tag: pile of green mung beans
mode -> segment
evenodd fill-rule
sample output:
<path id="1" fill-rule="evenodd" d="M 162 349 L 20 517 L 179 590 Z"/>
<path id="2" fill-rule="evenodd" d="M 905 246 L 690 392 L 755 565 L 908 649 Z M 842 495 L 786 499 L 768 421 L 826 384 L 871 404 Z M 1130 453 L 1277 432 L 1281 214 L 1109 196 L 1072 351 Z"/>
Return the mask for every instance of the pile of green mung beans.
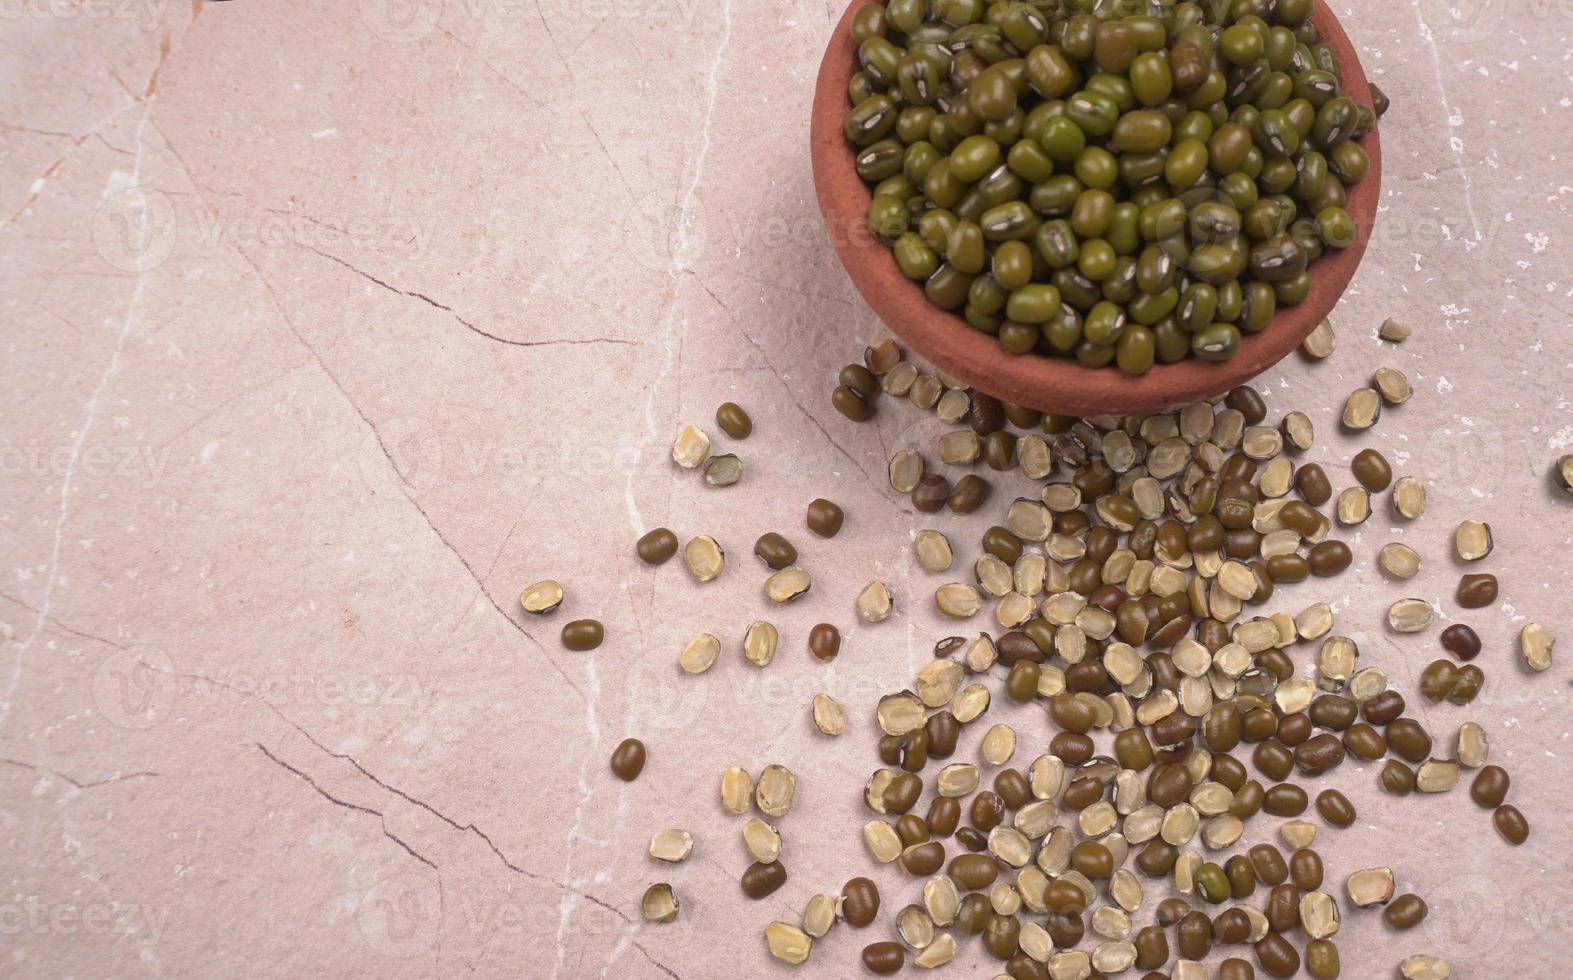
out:
<path id="1" fill-rule="evenodd" d="M 1007 352 L 1067 357 L 1136 374 L 1192 356 L 1219 362 L 1236 354 L 1243 335 L 1264 331 L 1278 307 L 1303 301 L 1312 286 L 1308 268 L 1327 248 L 1344 249 L 1357 239 L 1344 188 L 1363 177 L 1370 162 L 1357 141 L 1375 125 L 1375 112 L 1342 92 L 1333 55 L 1309 22 L 1314 0 L 1237 0 L 1223 5 L 999 0 L 890 0 L 862 6 L 850 22 L 860 68 L 851 79 L 843 133 L 855 148 L 857 173 L 874 188 L 866 223 L 936 306 L 959 312 L 970 327 L 994 336 Z"/>

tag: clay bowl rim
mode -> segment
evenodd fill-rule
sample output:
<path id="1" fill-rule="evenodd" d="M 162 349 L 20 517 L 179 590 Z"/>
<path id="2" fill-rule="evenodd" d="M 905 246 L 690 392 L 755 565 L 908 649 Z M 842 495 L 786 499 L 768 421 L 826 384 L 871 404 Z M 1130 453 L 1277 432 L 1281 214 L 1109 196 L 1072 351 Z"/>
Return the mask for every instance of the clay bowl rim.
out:
<path id="1" fill-rule="evenodd" d="M 856 9 L 874 0 L 852 0 L 833 32 L 818 73 L 810 121 L 811 157 L 816 195 L 834 249 L 856 288 L 883 323 L 918 355 L 957 378 L 1003 400 L 1041 410 L 1079 416 L 1147 414 L 1212 397 L 1244 383 L 1284 359 L 1329 314 L 1350 283 L 1373 231 L 1380 193 L 1381 153 L 1377 127 L 1358 141 L 1371 160 L 1367 174 L 1348 191 L 1346 207 L 1356 226 L 1356 242 L 1346 249 L 1326 253 L 1312 265 L 1312 288 L 1304 302 L 1280 309 L 1266 329 L 1244 338 L 1235 357 L 1220 363 L 1190 357 L 1176 364 L 1156 365 L 1148 374 L 1133 378 L 1112 367 L 1088 368 L 1073 359 L 1007 354 L 992 337 L 972 329 L 956 314 L 930 305 L 920 285 L 902 274 L 889 248 L 870 237 L 863 227 L 872 192 L 856 173 L 853 148 L 842 138 L 842 120 L 849 107 L 846 92 L 857 57 L 848 27 Z M 1345 93 L 1363 105 L 1371 106 L 1368 82 L 1347 34 L 1325 2 L 1317 2 L 1310 19 L 1333 52 Z"/>

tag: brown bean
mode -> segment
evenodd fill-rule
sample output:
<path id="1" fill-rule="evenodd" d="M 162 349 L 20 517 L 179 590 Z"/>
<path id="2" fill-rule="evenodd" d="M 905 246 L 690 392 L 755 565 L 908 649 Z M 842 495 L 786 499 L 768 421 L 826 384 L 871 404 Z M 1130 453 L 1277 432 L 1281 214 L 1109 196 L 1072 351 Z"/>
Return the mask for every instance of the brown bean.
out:
<path id="1" fill-rule="evenodd" d="M 1365 489 L 1373 493 L 1383 491 L 1391 484 L 1392 472 L 1390 464 L 1380 452 L 1368 448 L 1357 453 L 1351 463 L 1352 473 Z"/>
<path id="2" fill-rule="evenodd" d="M 807 527 L 817 535 L 826 538 L 834 538 L 843 526 L 845 515 L 841 507 L 824 498 L 817 498 L 808 505 L 807 514 Z"/>
<path id="3" fill-rule="evenodd" d="M 678 539 L 672 531 L 664 527 L 658 527 L 641 536 L 636 543 L 636 553 L 640 560 L 649 565 L 660 565 L 674 556 L 678 549 Z"/>
<path id="4" fill-rule="evenodd" d="M 823 662 L 829 662 L 835 659 L 838 654 L 841 643 L 841 637 L 839 631 L 833 624 L 825 623 L 819 623 L 814 626 L 809 633 L 808 644 L 810 651 L 815 658 Z"/>
<path id="5" fill-rule="evenodd" d="M 1491 605 L 1498 598 L 1498 582 L 1495 575 L 1488 573 L 1481 574 L 1467 574 L 1462 576 L 1456 592 L 1456 601 L 1462 608 L 1479 608 Z"/>
<path id="6" fill-rule="evenodd" d="M 846 882 L 842 890 L 842 909 L 843 917 L 852 927 L 861 928 L 872 923 L 877 915 L 880 905 L 880 897 L 878 889 L 873 881 L 865 877 L 855 877 Z"/>
<path id="7" fill-rule="evenodd" d="M 1530 830 L 1527 820 L 1517 808 L 1510 804 L 1504 804 L 1496 809 L 1493 814 L 1493 824 L 1501 836 L 1514 846 L 1522 845 L 1528 838 Z"/>
<path id="8" fill-rule="evenodd" d="M 1406 894 L 1392 901 L 1383 911 L 1383 918 L 1392 928 L 1400 930 L 1408 930 L 1420 924 L 1428 914 L 1428 906 L 1418 895 Z"/>
<path id="9" fill-rule="evenodd" d="M 1478 634 L 1467 624 L 1455 623 L 1443 630 L 1440 639 L 1442 648 L 1459 660 L 1466 661 L 1474 659 L 1481 651 L 1482 645 Z"/>
<path id="10" fill-rule="evenodd" d="M 647 754 L 644 744 L 638 738 L 625 738 L 617 747 L 611 757 L 610 764 L 615 775 L 624 781 L 631 782 L 639 776 L 646 762 Z"/>
<path id="11" fill-rule="evenodd" d="M 876 975 L 889 975 L 900 971 L 905 963 L 905 952 L 900 943 L 893 941 L 883 941 L 867 945 L 862 951 L 861 958 L 865 968 Z"/>
<path id="12" fill-rule="evenodd" d="M 757 900 L 766 897 L 781 887 L 787 880 L 786 868 L 778 861 L 767 863 L 755 862 L 748 867 L 741 877 L 740 882 L 743 891 L 748 898 Z"/>
<path id="13" fill-rule="evenodd" d="M 1481 807 L 1493 809 L 1501 805 L 1507 795 L 1511 781 L 1507 772 L 1499 766 L 1487 765 L 1478 772 L 1472 782 L 1470 791 L 1471 797 Z"/>

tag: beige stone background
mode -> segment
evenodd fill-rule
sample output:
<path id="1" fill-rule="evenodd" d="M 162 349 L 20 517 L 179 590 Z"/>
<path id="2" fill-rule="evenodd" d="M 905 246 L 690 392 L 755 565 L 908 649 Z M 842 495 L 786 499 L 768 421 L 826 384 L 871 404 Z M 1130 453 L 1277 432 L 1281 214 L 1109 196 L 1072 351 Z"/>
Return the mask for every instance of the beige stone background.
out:
<path id="1" fill-rule="evenodd" d="M 878 692 L 906 681 L 941 632 L 907 545 L 918 525 L 946 528 L 966 563 L 992 514 L 920 518 L 884 487 L 883 461 L 896 447 L 929 445 L 937 424 L 894 402 L 860 428 L 828 408 L 831 375 L 882 333 L 826 249 L 808 174 L 806 114 L 814 72 L 839 7 L 736 0 L 364 0 L 360 3 L 11 0 L 0 7 L 0 743 L 0 973 L 11 976 L 474 975 L 540 978 L 786 976 L 764 953 L 761 928 L 867 868 L 858 837 Z M 1516 664 L 1512 638 L 1531 619 L 1573 635 L 1573 501 L 1551 489 L 1549 463 L 1573 447 L 1569 146 L 1571 10 L 1551 0 L 1337 5 L 1395 110 L 1383 121 L 1385 210 L 1354 287 L 1338 310 L 1339 352 L 1318 366 L 1292 358 L 1260 380 L 1274 416 L 1303 407 L 1325 435 L 1319 454 L 1340 486 L 1355 447 L 1375 444 L 1430 485 L 1431 513 L 1401 528 L 1383 512 L 1351 537 L 1359 563 L 1341 580 L 1280 591 L 1284 609 L 1330 598 L 1345 632 L 1408 693 L 1437 636 L 1397 638 L 1379 614 L 1403 593 L 1432 598 L 1452 621 L 1450 528 L 1465 516 L 1494 524 L 1502 603 L 1470 617 L 1486 640 L 1487 689 L 1475 706 L 1414 707 L 1446 748 L 1457 722 L 1481 719 L 1536 836 L 1510 850 L 1464 793 L 1396 802 L 1374 791 L 1375 767 L 1346 765 L 1330 778 L 1359 804 L 1357 827 L 1323 834 L 1333 884 L 1356 868 L 1385 862 L 1435 910 L 1425 927 L 1400 937 L 1371 914 L 1348 915 L 1340 937 L 1348 977 L 1389 977 L 1402 954 L 1441 952 L 1467 977 L 1565 978 L 1572 929 L 1567 668 L 1531 677 Z M 746 903 L 735 884 L 748 859 L 715 791 L 722 767 L 775 762 L 799 773 L 799 804 L 781 823 L 791 881 L 766 901 Z M 757 421 L 740 486 L 713 491 L 668 463 L 671 434 L 731 398 Z M 721 539 L 733 565 L 710 586 L 632 562 L 633 538 L 657 524 Z M 791 535 L 817 579 L 813 594 L 784 613 L 765 610 L 750 542 L 767 528 Z M 1335 432 L 1341 397 L 1383 362 L 1409 372 L 1418 394 L 1359 442 Z M 858 948 L 891 931 L 886 921 L 860 935 L 840 927 L 817 947 L 804 975 L 853 977 Z M 767 613 L 782 627 L 783 653 L 762 672 L 737 654 L 742 628 Z M 876 575 L 892 583 L 901 612 L 877 628 L 854 624 L 852 595 Z M 677 675 L 676 650 L 701 628 L 724 638 L 725 658 L 703 679 Z M 1391 538 L 1416 544 L 1428 566 L 1407 586 L 1382 579 L 1373 556 Z M 820 494 L 846 505 L 848 528 L 829 543 L 802 530 L 803 503 Z M 686 866 L 658 866 L 644 853 L 651 832 L 686 826 L 699 842 Z M 527 619 L 516 603 L 522 585 L 559 578 L 571 596 L 553 619 Z M 634 785 L 610 779 L 606 756 L 629 733 L 648 742 L 652 760 Z M 847 705 L 854 730 L 834 742 L 812 730 L 806 704 L 821 690 Z M 666 878 L 684 903 L 677 924 L 641 926 L 639 893 Z M 825 618 L 846 630 L 843 657 L 827 668 L 803 651 L 807 626 Z M 558 645 L 561 621 L 601 617 L 608 642 L 587 656 Z M 994 710 L 1023 730 L 1023 766 L 1049 737 L 1041 712 Z M 971 942 L 949 975 L 988 977 L 998 971 Z M 1374 338 L 1386 315 L 1416 324 L 1402 348 Z M 888 869 L 878 870 L 892 912 L 915 894 Z"/>

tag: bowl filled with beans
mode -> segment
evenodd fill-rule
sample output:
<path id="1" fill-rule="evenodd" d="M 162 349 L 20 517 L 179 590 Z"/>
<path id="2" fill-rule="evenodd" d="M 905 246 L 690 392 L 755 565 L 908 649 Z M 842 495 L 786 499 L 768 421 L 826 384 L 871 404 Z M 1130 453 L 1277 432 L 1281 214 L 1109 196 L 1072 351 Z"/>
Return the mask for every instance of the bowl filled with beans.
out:
<path id="1" fill-rule="evenodd" d="M 1323 322 L 1354 274 L 1374 222 L 1381 173 L 1377 119 L 1387 100 L 1367 82 L 1351 43 L 1330 11 L 1317 0 L 1234 0 L 1229 4 L 1046 3 L 1017 0 L 853 0 L 834 33 L 818 75 L 810 128 L 816 193 L 834 246 L 852 281 L 877 315 L 911 347 L 948 373 L 1007 402 L 1072 415 L 1151 413 L 1230 390 L 1285 357 Z"/>

